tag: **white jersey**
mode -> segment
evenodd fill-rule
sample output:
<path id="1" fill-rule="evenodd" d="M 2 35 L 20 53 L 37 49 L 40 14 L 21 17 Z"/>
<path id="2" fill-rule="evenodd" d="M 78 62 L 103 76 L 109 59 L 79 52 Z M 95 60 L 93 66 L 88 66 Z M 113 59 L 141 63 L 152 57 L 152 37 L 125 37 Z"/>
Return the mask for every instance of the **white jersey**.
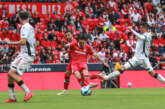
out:
<path id="1" fill-rule="evenodd" d="M 144 32 L 146 33 L 142 34 L 145 38 L 145 40 L 138 39 L 136 46 L 135 55 L 135 57 L 139 59 L 143 59 L 149 56 L 150 51 L 150 47 L 152 38 L 151 36 L 152 36 L 150 32 Z"/>
<path id="2" fill-rule="evenodd" d="M 23 54 L 30 56 L 35 56 L 35 37 L 34 28 L 28 23 L 27 23 L 23 25 L 21 29 L 20 36 L 22 38 L 26 38 L 27 40 L 27 41 L 26 45 L 22 45 L 21 47 L 21 51 L 20 55 L 25 55 Z"/>

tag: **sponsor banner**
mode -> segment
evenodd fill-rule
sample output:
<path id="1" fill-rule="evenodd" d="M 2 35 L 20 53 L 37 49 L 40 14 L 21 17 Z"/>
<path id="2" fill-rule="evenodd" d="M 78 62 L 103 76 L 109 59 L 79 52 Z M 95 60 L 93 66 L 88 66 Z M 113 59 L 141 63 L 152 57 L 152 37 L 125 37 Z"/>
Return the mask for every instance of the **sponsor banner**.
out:
<path id="1" fill-rule="evenodd" d="M 41 65 L 32 65 L 27 68 L 26 72 L 60 72 L 58 71 L 62 72 L 61 71 L 65 72 L 66 70 L 67 64 L 43 64 L 45 65 L 39 64 Z M 88 64 L 89 71 L 100 71 L 102 66 L 101 64 Z"/>
<path id="2" fill-rule="evenodd" d="M 73 3 L 17 3 L 9 2 L 5 2 L 5 4 L 7 4 L 7 8 L 9 16 L 9 17 L 13 17 L 11 16 L 15 14 L 15 13 L 21 9 L 25 11 L 29 8 L 31 9 L 31 13 L 33 13 L 37 10 L 39 13 L 39 15 L 43 16 L 47 14 L 48 10 L 49 12 L 50 10 L 51 14 L 55 11 L 53 10 L 56 10 L 58 15 L 61 15 L 68 10 L 71 12 L 75 9 L 75 4 Z M 0 2 L 0 9 L 4 3 L 4 2 Z"/>
<path id="3" fill-rule="evenodd" d="M 27 68 L 25 72 L 57 72 L 66 71 L 67 64 L 33 64 L 31 65 Z M 91 71 L 101 71 L 102 67 L 102 64 L 98 64 L 97 62 L 96 64 L 90 63 L 92 64 L 88 64 L 88 70 Z M 115 67 L 115 63 L 112 63 L 110 66 L 110 70 L 108 71 L 113 72 Z M 145 69 L 139 66 L 136 67 L 132 70 L 142 70 Z M 2 72 L 7 72 L 9 69 L 9 67 L 6 67 L 2 69 L 6 69 L 1 71 L 0 72 L 4 73 Z"/>
<path id="4" fill-rule="evenodd" d="M 27 68 L 25 72 L 65 72 L 66 70 L 67 64 L 33 64 L 31 65 Z M 102 67 L 102 65 L 100 64 L 88 64 L 88 67 L 89 71 L 100 71 Z M 3 68 L 4 69 L 6 70 L 1 73 L 6 72 L 9 70 L 9 67 L 5 68 L 7 67 Z"/>

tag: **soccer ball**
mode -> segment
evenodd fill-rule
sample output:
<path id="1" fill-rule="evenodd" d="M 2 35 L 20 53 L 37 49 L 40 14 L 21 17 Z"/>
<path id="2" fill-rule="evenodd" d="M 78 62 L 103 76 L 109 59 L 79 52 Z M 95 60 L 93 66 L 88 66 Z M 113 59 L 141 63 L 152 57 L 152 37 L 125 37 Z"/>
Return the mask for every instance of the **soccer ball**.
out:
<path id="1" fill-rule="evenodd" d="M 132 83 L 129 82 L 128 84 L 128 88 L 131 88 L 132 87 Z"/>
<path id="2" fill-rule="evenodd" d="M 92 92 L 89 87 L 82 87 L 81 90 L 81 94 L 84 96 L 88 96 L 92 94 Z"/>

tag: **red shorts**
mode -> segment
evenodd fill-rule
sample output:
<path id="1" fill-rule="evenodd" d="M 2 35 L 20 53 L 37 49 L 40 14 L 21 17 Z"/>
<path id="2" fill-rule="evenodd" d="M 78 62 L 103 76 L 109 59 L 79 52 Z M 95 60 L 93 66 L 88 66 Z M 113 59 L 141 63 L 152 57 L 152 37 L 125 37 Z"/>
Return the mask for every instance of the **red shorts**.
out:
<path id="1" fill-rule="evenodd" d="M 70 60 L 67 66 L 67 70 L 71 72 L 72 72 L 71 63 L 71 62 Z"/>
<path id="2" fill-rule="evenodd" d="M 77 71 L 81 72 L 85 69 L 89 70 L 88 69 L 87 64 L 85 63 L 72 63 L 72 71 L 73 73 Z"/>

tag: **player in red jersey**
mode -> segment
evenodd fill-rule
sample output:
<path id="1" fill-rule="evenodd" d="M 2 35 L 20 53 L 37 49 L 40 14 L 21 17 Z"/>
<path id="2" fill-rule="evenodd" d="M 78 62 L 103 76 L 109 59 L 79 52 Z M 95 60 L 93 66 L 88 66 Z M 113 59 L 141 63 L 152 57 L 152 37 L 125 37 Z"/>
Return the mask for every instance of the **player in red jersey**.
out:
<path id="1" fill-rule="evenodd" d="M 71 59 L 72 55 L 70 51 L 68 52 L 70 57 L 70 61 L 67 67 L 66 73 L 65 74 L 64 87 L 64 91 L 61 91 L 63 92 L 56 94 L 59 95 L 67 95 L 68 94 L 68 90 L 67 92 L 70 80 L 70 76 L 72 73 L 71 62 L 72 64 L 72 57 Z M 73 37 L 70 31 L 66 31 L 68 32 L 65 32 L 65 36 L 68 42 L 70 42 L 70 44 L 73 43 L 77 43 L 77 42 Z M 102 75 L 92 74 L 91 77 L 93 79 L 97 78 L 102 79 L 102 77 L 99 77 Z M 85 86 L 82 84 L 81 85 L 81 81 L 84 79 L 81 79 L 85 77 L 84 76 L 82 73 L 81 76 L 78 80 L 79 81 L 81 86 Z M 91 84 L 90 83 L 91 87 L 95 87 L 99 84 L 93 84 L 95 83 Z M 89 81 L 87 79 L 84 80 Z"/>
<path id="2" fill-rule="evenodd" d="M 92 50 L 91 46 L 89 46 L 86 42 L 86 37 L 85 35 L 81 35 L 80 37 L 79 35 L 78 42 L 76 43 L 66 44 L 65 46 L 70 48 L 70 49 L 72 56 L 71 67 L 72 65 L 72 71 L 78 80 L 81 86 L 86 86 L 91 87 L 89 88 L 94 87 L 94 84 L 90 83 L 90 79 L 95 79 L 97 78 L 103 81 L 105 81 L 103 77 L 100 75 L 96 74 L 90 75 L 88 72 L 87 63 L 88 55 L 91 55 L 95 57 L 102 62 L 105 66 L 109 67 L 107 63 L 105 63 L 105 61 L 101 59 L 99 55 Z M 81 77 L 81 72 L 84 76 L 84 81 Z"/>
<path id="3" fill-rule="evenodd" d="M 70 59 L 69 63 L 68 63 L 66 71 L 64 77 L 65 78 L 64 83 L 64 91 L 61 91 L 63 92 L 56 94 L 59 95 L 67 95 L 68 94 L 67 90 L 69 85 L 70 79 L 71 73 L 72 75 L 71 62 L 71 55 L 70 51 L 67 51 L 69 55 Z M 71 31 L 66 31 L 65 33 L 65 37 L 69 44 L 70 43 L 76 43 L 78 42 L 74 39 L 72 34 Z M 64 46 L 64 42 L 63 40 L 62 46 Z"/>

